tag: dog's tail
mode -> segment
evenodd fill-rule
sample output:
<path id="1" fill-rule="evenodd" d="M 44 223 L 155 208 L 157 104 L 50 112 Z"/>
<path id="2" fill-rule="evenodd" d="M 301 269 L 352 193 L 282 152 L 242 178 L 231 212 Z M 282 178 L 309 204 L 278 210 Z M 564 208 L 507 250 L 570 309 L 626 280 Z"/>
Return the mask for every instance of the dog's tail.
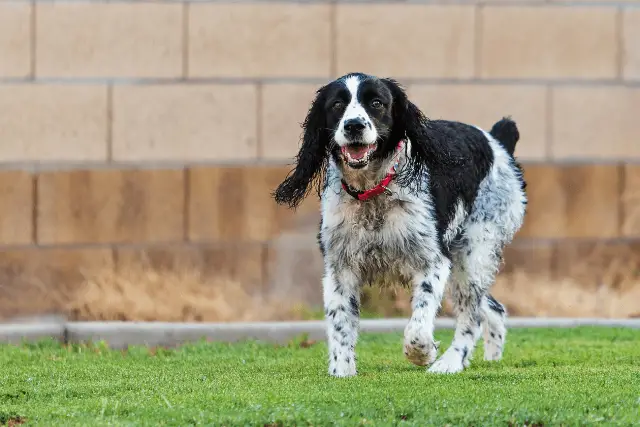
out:
<path id="1" fill-rule="evenodd" d="M 513 157 L 515 150 L 515 146 L 519 139 L 519 132 L 516 123 L 509 117 L 505 117 L 494 124 L 490 132 L 490 133 L 506 150 Z"/>

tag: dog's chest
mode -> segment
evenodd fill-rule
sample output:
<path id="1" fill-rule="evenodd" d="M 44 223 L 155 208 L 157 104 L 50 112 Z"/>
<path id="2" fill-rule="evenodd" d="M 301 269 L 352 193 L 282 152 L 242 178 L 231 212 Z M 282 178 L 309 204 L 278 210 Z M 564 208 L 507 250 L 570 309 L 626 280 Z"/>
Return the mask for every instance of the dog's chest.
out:
<path id="1" fill-rule="evenodd" d="M 379 197 L 366 201 L 361 201 L 349 200 L 340 208 L 336 210 L 335 214 L 342 217 L 342 221 L 344 221 L 351 227 L 354 232 L 352 236 L 358 239 L 368 239 L 375 238 L 375 234 L 385 234 L 393 223 L 406 223 L 409 219 L 407 212 L 407 203 L 397 199 L 392 199 L 388 197 Z"/>
<path id="2" fill-rule="evenodd" d="M 364 280 L 370 283 L 389 280 L 396 282 L 405 280 L 412 270 L 425 263 L 428 256 L 425 250 L 429 245 L 430 236 L 435 235 L 430 226 L 428 209 L 426 205 L 410 198 L 401 200 L 392 196 L 383 195 L 366 201 L 359 201 L 342 197 L 325 207 L 323 218 L 323 237 L 330 261 L 336 265 L 359 271 Z"/>

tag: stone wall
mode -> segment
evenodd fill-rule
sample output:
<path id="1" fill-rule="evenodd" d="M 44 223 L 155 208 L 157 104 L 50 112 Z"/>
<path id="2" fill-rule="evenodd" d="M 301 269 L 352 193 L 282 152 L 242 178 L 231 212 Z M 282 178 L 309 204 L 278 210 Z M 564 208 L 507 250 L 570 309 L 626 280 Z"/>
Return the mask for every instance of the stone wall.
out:
<path id="1" fill-rule="evenodd" d="M 520 126 L 522 138 L 516 150 L 529 182 L 530 204 L 525 226 L 507 255 L 506 275 L 522 271 L 537 280 L 573 280 L 583 286 L 640 284 L 640 102 L 640 1 L 468 1 L 455 3 L 420 1 L 255 1 L 62 2 L 0 1 L 0 316 L 59 309 L 68 291 L 53 299 L 49 289 L 77 289 L 94 269 L 120 270 L 137 262 L 172 270 L 185 263 L 207 276 L 226 277 L 249 289 L 265 289 L 309 301 L 318 301 L 320 264 L 313 237 L 317 223 L 317 201 L 309 200 L 295 214 L 275 205 L 268 195 L 284 176 L 298 147 L 301 123 L 316 87 L 350 70 L 395 77 L 407 87 L 412 99 L 432 118 L 450 118 L 487 127 L 504 115 L 512 115 Z"/>

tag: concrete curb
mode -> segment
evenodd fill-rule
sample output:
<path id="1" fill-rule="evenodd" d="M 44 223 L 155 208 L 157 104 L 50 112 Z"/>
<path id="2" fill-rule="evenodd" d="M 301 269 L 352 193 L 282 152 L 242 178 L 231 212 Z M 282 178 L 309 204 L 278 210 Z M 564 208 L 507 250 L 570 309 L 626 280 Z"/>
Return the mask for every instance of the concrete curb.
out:
<path id="1" fill-rule="evenodd" d="M 247 339 L 255 339 L 277 343 L 285 343 L 295 337 L 307 333 L 310 340 L 325 340 L 325 321 L 297 321 L 291 322 L 194 323 L 136 322 L 70 322 L 48 323 L 17 323 L 0 325 L 0 343 L 18 343 L 22 341 L 36 341 L 45 338 L 51 338 L 70 343 L 105 341 L 113 348 L 124 348 L 130 345 L 165 346 L 170 347 L 203 339 L 214 341 L 231 342 Z M 640 329 L 640 319 L 539 318 L 508 318 L 508 328 L 532 328 L 547 327 L 568 328 L 580 326 L 625 327 Z M 361 332 L 375 332 L 379 333 L 402 332 L 408 319 L 362 319 L 360 326 Z M 435 325 L 436 329 L 452 329 L 455 325 L 454 320 L 449 318 L 438 318 Z"/>
<path id="2" fill-rule="evenodd" d="M 17 344 L 24 341 L 37 341 L 48 338 L 51 338 L 63 341 L 65 336 L 65 325 L 62 323 L 30 323 L 28 324 L 0 324 L 0 343 L 6 343 Z"/>

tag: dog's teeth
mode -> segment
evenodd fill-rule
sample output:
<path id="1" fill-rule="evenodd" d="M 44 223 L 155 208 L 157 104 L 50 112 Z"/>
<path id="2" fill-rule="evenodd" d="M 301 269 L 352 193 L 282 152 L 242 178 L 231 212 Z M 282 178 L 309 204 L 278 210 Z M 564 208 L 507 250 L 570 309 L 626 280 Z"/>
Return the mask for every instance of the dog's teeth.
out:
<path id="1" fill-rule="evenodd" d="M 348 162 L 357 164 L 359 163 L 363 163 L 367 161 L 371 153 L 372 152 L 367 152 L 364 157 L 363 157 L 359 159 L 353 159 L 349 152 L 347 151 L 344 152 L 344 153 L 348 161 Z"/>

